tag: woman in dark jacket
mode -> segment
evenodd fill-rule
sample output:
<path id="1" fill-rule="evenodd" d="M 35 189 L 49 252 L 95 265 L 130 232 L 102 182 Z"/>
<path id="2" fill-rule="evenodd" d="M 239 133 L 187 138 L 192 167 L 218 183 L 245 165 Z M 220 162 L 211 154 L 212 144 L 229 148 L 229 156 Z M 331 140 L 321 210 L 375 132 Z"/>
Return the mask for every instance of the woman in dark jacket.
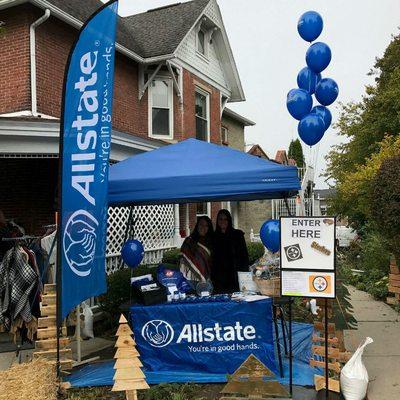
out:
<path id="1" fill-rule="evenodd" d="M 231 293 L 239 290 L 238 271 L 248 271 L 249 259 L 247 248 L 243 232 L 233 227 L 231 215 L 228 210 L 223 209 L 217 214 L 216 228 L 214 238 L 214 248 L 213 267 L 211 271 L 211 277 L 215 293 Z"/>

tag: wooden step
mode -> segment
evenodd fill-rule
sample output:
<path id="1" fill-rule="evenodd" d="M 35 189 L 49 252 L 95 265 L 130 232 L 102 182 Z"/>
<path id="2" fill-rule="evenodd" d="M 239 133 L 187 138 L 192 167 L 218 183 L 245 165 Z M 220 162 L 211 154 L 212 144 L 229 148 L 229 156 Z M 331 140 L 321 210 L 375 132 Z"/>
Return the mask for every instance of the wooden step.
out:
<path id="1" fill-rule="evenodd" d="M 326 387 L 326 380 L 324 376 L 316 375 L 315 374 L 314 379 L 315 388 L 317 392 Z M 339 393 L 340 393 L 340 382 L 337 380 L 330 378 L 329 379 L 328 383 L 329 387 L 329 391 L 333 391 Z"/>
<path id="2" fill-rule="evenodd" d="M 319 331 L 324 332 L 325 330 L 325 326 L 324 322 L 314 322 L 314 328 Z M 334 334 L 335 332 L 335 324 L 333 323 L 328 323 L 328 333 L 330 334 Z"/>
<path id="3" fill-rule="evenodd" d="M 389 285 L 388 287 L 388 291 L 392 293 L 400 293 L 400 287 L 393 286 Z"/>
<path id="4" fill-rule="evenodd" d="M 40 312 L 41 310 L 41 317 L 51 317 L 56 315 L 56 306 L 54 305 L 48 305 L 44 306 L 41 306 Z"/>
<path id="5" fill-rule="evenodd" d="M 33 357 L 36 358 L 43 358 L 47 359 L 54 360 L 57 358 L 57 349 L 52 349 L 54 350 L 37 351 L 33 353 Z M 60 359 L 66 359 L 72 358 L 72 350 L 70 349 L 60 349 Z"/>
<path id="6" fill-rule="evenodd" d="M 56 327 L 57 319 L 56 321 L 56 316 L 50 316 L 48 317 L 42 317 L 38 318 L 38 328 L 49 328 Z"/>
<path id="7" fill-rule="evenodd" d="M 349 361 L 353 354 L 350 352 L 340 352 L 339 354 L 338 361 L 342 363 L 345 363 Z"/>
<path id="8" fill-rule="evenodd" d="M 325 338 L 321 336 L 314 335 L 312 338 L 312 342 L 317 343 L 325 343 Z M 328 344 L 337 344 L 339 343 L 339 339 L 336 337 L 332 337 L 334 338 L 328 338 Z"/>
<path id="9" fill-rule="evenodd" d="M 35 348 L 37 349 L 50 350 L 56 349 L 57 345 L 57 340 L 55 339 L 48 339 L 44 340 L 39 340 L 35 342 Z M 70 338 L 60 338 L 60 348 L 64 348 L 68 346 L 70 342 Z"/>
<path id="10" fill-rule="evenodd" d="M 56 284 L 46 284 L 44 285 L 43 294 L 55 294 L 56 292 Z"/>
<path id="11" fill-rule="evenodd" d="M 400 281 L 400 274 L 389 274 L 389 281 L 392 280 L 396 281 Z"/>
<path id="12" fill-rule="evenodd" d="M 336 362 L 332 363 L 328 363 L 328 369 L 331 370 L 336 371 L 334 372 L 340 373 L 341 369 L 341 367 L 340 363 Z M 326 366 L 324 361 L 319 361 L 312 359 L 310 361 L 310 366 L 313 367 L 317 367 L 325 369 L 325 365 Z"/>
<path id="13" fill-rule="evenodd" d="M 315 355 L 322 356 L 320 357 L 325 357 L 325 347 L 323 346 L 312 346 L 312 353 Z M 328 357 L 338 359 L 339 357 L 339 353 L 340 353 L 338 348 L 328 347 Z"/>
<path id="14" fill-rule="evenodd" d="M 56 305 L 57 298 L 56 294 L 45 294 L 47 295 L 42 295 L 42 305 Z"/>
<path id="15" fill-rule="evenodd" d="M 53 327 L 55 328 L 39 328 L 37 331 L 37 339 L 47 339 L 56 338 L 57 334 L 57 328 Z M 63 327 L 61 331 L 62 335 L 65 336 L 67 335 L 67 328 L 65 327 Z"/>

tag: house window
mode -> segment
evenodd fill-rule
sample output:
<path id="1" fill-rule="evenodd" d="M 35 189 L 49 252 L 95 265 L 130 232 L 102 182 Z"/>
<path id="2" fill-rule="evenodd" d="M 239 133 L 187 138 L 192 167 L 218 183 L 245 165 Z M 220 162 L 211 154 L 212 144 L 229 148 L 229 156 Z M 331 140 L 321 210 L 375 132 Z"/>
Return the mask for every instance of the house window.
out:
<path id="1" fill-rule="evenodd" d="M 200 203 L 197 203 L 196 206 L 196 215 L 197 217 L 204 216 L 210 216 L 211 211 L 211 207 L 210 203 L 204 202 Z"/>
<path id="2" fill-rule="evenodd" d="M 201 28 L 198 32 L 197 39 L 197 51 L 201 54 L 205 56 L 206 54 L 206 38 L 205 40 L 206 35 L 204 31 Z"/>
<path id="3" fill-rule="evenodd" d="M 224 127 L 221 127 L 221 140 L 222 144 L 228 145 L 229 141 L 228 140 L 228 129 Z"/>
<path id="4" fill-rule="evenodd" d="M 151 137 L 156 137 L 166 139 L 173 139 L 173 87 L 171 79 L 166 78 L 164 79 L 158 78 L 153 80 L 150 86 L 149 101 L 149 132 Z"/>
<path id="5" fill-rule="evenodd" d="M 196 138 L 200 140 L 209 141 L 209 95 L 207 92 L 197 89 L 195 95 L 195 106 L 196 128 Z"/>

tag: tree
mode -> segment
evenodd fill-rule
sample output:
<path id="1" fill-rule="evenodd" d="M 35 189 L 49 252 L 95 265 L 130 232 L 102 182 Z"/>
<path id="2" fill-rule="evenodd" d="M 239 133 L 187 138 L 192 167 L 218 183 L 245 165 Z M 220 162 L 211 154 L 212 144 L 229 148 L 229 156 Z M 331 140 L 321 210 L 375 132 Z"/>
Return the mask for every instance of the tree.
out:
<path id="1" fill-rule="evenodd" d="M 368 86 L 361 102 L 342 105 L 341 113 L 335 128 L 339 129 L 339 134 L 347 139 L 346 143 L 335 146 L 327 156 L 328 166 L 325 176 L 329 179 L 339 182 L 359 165 L 363 165 L 370 156 L 379 150 L 379 143 L 387 136 L 397 136 L 400 132 L 400 35 L 394 37 L 385 51 L 384 56 L 376 61 L 374 68 L 368 75 L 375 75 L 375 86 Z"/>
<path id="2" fill-rule="evenodd" d="M 290 143 L 288 153 L 288 157 L 295 160 L 298 167 L 300 168 L 304 167 L 304 158 L 302 146 L 300 140 L 297 138 L 296 140 L 292 140 Z"/>
<path id="3" fill-rule="evenodd" d="M 347 216 L 354 227 L 361 229 L 371 221 L 371 198 L 372 182 L 385 159 L 394 156 L 399 153 L 400 113 L 400 35 L 393 37 L 382 58 L 378 59 L 370 75 L 375 76 L 375 85 L 367 87 L 361 102 L 342 105 L 341 113 L 336 126 L 339 130 L 339 134 L 346 139 L 345 143 L 333 147 L 326 158 L 328 166 L 324 176 L 336 186 L 336 194 L 331 201 L 332 211 L 343 216 Z"/>
<path id="4" fill-rule="evenodd" d="M 371 199 L 371 216 L 377 228 L 390 244 L 391 250 L 395 255 L 397 259 L 400 259 L 400 171 L 400 154 L 386 159 L 382 163 L 372 182 Z"/>

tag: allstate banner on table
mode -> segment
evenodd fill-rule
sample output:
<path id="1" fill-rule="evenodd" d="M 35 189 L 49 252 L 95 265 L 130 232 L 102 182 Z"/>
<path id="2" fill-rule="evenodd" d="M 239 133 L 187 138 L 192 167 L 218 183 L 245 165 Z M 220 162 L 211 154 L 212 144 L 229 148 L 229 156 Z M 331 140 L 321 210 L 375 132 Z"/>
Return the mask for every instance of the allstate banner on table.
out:
<path id="1" fill-rule="evenodd" d="M 272 299 L 266 299 L 261 301 L 249 303 L 245 302 L 215 302 L 187 304 L 170 304 L 158 306 L 131 306 L 131 315 L 137 348 L 141 356 L 141 360 L 147 371 L 176 371 L 199 372 L 231 374 L 242 364 L 249 355 L 253 354 L 275 373 L 277 373 L 275 359 L 272 322 Z"/>
<path id="2" fill-rule="evenodd" d="M 65 317 L 72 308 L 88 298 L 106 292 L 105 259 L 109 154 L 111 149 L 112 115 L 115 45 L 118 1 L 111 1 L 94 13 L 82 28 L 69 57 L 64 85 L 64 98 L 62 118 L 62 189 L 61 212 L 61 279 L 62 285 L 61 308 L 61 318 Z"/>

